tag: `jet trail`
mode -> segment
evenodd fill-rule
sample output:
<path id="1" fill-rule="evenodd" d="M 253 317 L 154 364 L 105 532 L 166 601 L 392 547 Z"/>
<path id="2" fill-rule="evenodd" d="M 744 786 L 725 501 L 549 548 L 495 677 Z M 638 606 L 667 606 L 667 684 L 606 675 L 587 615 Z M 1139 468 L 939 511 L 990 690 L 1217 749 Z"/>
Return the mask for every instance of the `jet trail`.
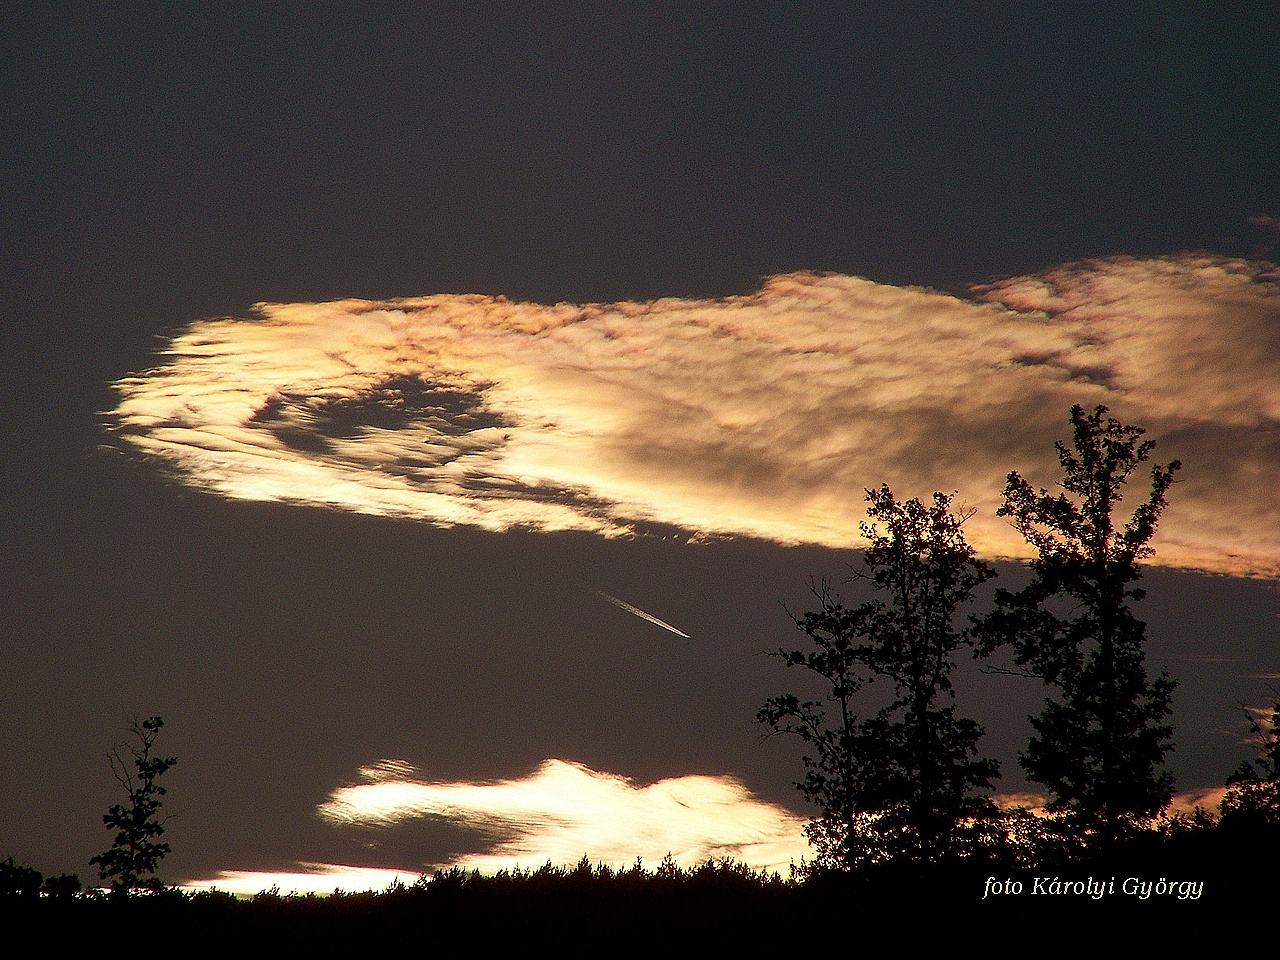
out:
<path id="1" fill-rule="evenodd" d="M 675 627 L 626 602 L 597 589 L 595 593 L 602 598 L 623 610 L 639 617 L 687 639 L 692 639 L 689 635 Z"/>

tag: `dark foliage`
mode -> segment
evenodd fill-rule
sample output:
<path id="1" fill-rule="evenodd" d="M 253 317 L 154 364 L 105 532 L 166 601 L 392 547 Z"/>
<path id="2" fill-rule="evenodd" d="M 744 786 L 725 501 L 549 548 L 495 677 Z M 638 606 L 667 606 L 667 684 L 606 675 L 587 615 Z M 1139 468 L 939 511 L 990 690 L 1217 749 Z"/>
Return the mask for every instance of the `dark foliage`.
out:
<path id="1" fill-rule="evenodd" d="M 814 748 L 816 756 L 804 756 L 806 775 L 796 786 L 821 812 L 807 829 L 819 867 L 850 867 L 893 857 L 926 862 L 965 852 L 973 841 L 973 823 L 995 813 L 989 802 L 973 793 L 990 787 L 999 770 L 997 762 L 978 758 L 976 745 L 983 731 L 974 721 L 956 716 L 951 678 L 956 652 L 971 645 L 969 632 L 956 626 L 957 611 L 971 601 L 974 589 L 994 575 L 990 567 L 977 559 L 960 530 L 968 515 L 951 512 L 952 497 L 938 493 L 929 507 L 915 499 L 898 502 L 887 486 L 867 493 L 869 523 L 861 527 L 870 544 L 863 556 L 865 568 L 854 575 L 870 582 L 877 597 L 848 610 L 824 587 L 816 591 L 821 608 L 795 618 L 796 625 L 812 639 L 817 650 L 780 650 L 773 654 L 788 666 L 801 666 L 822 677 L 829 686 L 825 704 L 788 694 L 767 700 L 757 717 L 775 732 L 795 735 Z M 892 700 L 871 717 L 860 719 L 853 712 L 853 697 L 867 682 L 879 678 L 891 684 Z"/>
<path id="2" fill-rule="evenodd" d="M 982 622 L 985 649 L 1009 644 L 1018 672 L 1041 679 L 1052 691 L 1040 715 L 1031 719 L 1034 733 L 1020 760 L 1030 779 L 1051 789 L 1050 810 L 1066 813 L 1069 828 L 1077 837 L 1113 843 L 1136 826 L 1150 822 L 1171 801 L 1172 778 L 1157 771 L 1171 745 L 1172 728 L 1167 722 L 1174 683 L 1164 672 L 1149 680 L 1144 665 L 1145 624 L 1134 616 L 1129 603 L 1141 599 L 1145 591 L 1131 585 L 1141 577 L 1140 561 L 1154 553 L 1150 545 L 1179 462 L 1151 468 L 1151 491 L 1121 528 L 1112 517 L 1136 468 L 1148 459 L 1155 442 L 1139 440 L 1144 431 L 1106 416 L 1102 405 L 1088 415 L 1079 405 L 1072 407 L 1073 447 L 1057 442 L 1064 493 L 1054 496 L 1042 489 L 1037 492 L 1016 471 L 1009 474 L 999 515 L 1008 517 L 1036 551 L 1030 585 L 1019 591 L 996 590 L 996 609 Z"/>
<path id="3" fill-rule="evenodd" d="M 155 739 L 163 725 L 162 717 L 154 716 L 140 722 L 136 718 L 129 727 L 136 742 L 115 746 L 108 754 L 114 776 L 127 792 L 127 803 L 112 805 L 102 819 L 109 829 L 117 831 L 110 849 L 92 858 L 89 862 L 98 866 L 101 878 L 110 882 L 114 892 L 124 895 L 141 890 L 159 891 L 164 888 L 163 882 L 154 875 L 160 860 L 171 851 L 170 844 L 157 839 L 163 834 L 165 820 L 156 817 L 166 791 L 157 780 L 177 762 L 176 758 L 153 756 Z M 121 753 L 127 751 L 127 760 Z"/>

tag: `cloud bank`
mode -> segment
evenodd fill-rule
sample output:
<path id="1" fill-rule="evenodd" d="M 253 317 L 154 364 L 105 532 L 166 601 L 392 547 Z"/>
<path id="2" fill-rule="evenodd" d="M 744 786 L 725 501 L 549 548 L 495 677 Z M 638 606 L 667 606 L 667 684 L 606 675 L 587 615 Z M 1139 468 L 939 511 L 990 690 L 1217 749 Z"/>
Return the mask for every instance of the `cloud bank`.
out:
<path id="1" fill-rule="evenodd" d="M 594 771 L 583 765 L 554 759 L 545 761 L 528 777 L 494 782 L 427 782 L 416 778 L 412 767 L 390 760 L 360 771 L 365 782 L 335 790 L 319 808 L 320 815 L 333 825 L 390 826 L 407 819 L 425 817 L 448 820 L 495 838 L 488 852 L 468 854 L 456 860 L 458 865 L 488 873 L 515 866 L 576 863 L 582 856 L 619 868 L 631 865 L 637 856 L 656 864 L 668 854 L 685 866 L 723 857 L 786 873 L 790 863 L 811 855 L 802 831 L 806 821 L 777 805 L 758 800 L 739 782 L 731 777 L 685 776 L 640 786 L 619 775 Z"/>
<path id="2" fill-rule="evenodd" d="M 1009 469 L 1049 488 L 1060 474 L 1051 443 L 1069 436 L 1068 407 L 1102 403 L 1158 441 L 1157 458 L 1185 463 L 1157 542 L 1155 562 L 1243 575 L 1280 575 L 1280 272 L 1271 264 L 1182 255 L 1157 259 L 1111 258 L 974 288 L 970 298 L 834 275 L 792 274 L 772 277 L 757 294 L 713 300 L 546 306 L 477 295 L 441 295 L 399 300 L 257 305 L 255 318 L 200 321 L 172 340 L 161 366 L 119 382 L 113 426 L 135 448 L 158 458 L 186 483 L 227 497 L 298 502 L 491 529 L 585 530 L 616 537 L 662 523 L 701 536 L 740 535 L 841 547 L 858 546 L 864 489 L 886 482 L 903 497 L 955 490 L 978 512 L 965 530 L 986 556 L 1027 556 L 1027 546 L 995 512 Z"/>

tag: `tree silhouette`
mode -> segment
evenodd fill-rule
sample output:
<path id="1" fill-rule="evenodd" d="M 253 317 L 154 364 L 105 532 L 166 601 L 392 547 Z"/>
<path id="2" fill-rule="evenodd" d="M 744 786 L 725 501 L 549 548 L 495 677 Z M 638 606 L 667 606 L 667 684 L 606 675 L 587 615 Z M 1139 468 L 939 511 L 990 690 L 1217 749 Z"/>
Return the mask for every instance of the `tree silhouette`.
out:
<path id="1" fill-rule="evenodd" d="M 757 717 L 776 732 L 794 734 L 817 749 L 817 757 L 805 756 L 806 778 L 796 785 L 822 811 L 807 830 L 820 866 L 849 866 L 896 856 L 928 862 L 962 851 L 961 824 L 990 811 L 989 801 L 973 795 L 975 788 L 989 788 L 999 769 L 996 761 L 977 759 L 977 742 L 984 732 L 974 721 L 956 716 L 951 678 L 955 653 L 973 642 L 968 630 L 956 627 L 957 610 L 972 600 L 973 590 L 995 573 L 975 556 L 960 529 L 970 514 L 951 512 L 952 497 L 937 492 L 929 508 L 916 499 L 898 502 L 886 484 L 867 494 L 869 522 L 861 527 L 870 544 L 863 556 L 865 568 L 854 573 L 887 599 L 874 598 L 850 610 L 843 607 L 824 586 L 818 593 L 820 609 L 793 619 L 814 641 L 817 651 L 779 650 L 773 655 L 789 666 L 802 666 L 826 679 L 830 688 L 825 700 L 839 709 L 837 721 L 828 724 L 826 705 L 789 694 L 767 700 Z M 892 684 L 892 701 L 869 718 L 859 720 L 852 710 L 852 698 L 867 682 L 880 676 Z"/>
<path id="2" fill-rule="evenodd" d="M 831 594 L 827 583 L 813 589 L 821 607 L 792 619 L 812 639 L 815 650 L 783 649 L 770 653 L 788 667 L 800 666 L 823 678 L 829 686 L 823 701 L 802 701 L 793 693 L 767 699 L 757 713 L 758 721 L 771 727 L 771 733 L 796 735 L 816 753 L 803 755 L 804 778 L 795 784 L 803 796 L 820 810 L 820 814 L 804 830 L 816 853 L 815 861 L 818 866 L 851 868 L 874 853 L 862 841 L 868 820 L 862 800 L 866 790 L 861 774 L 866 741 L 853 708 L 853 696 L 868 682 L 856 640 L 860 633 L 861 611 L 845 609 Z"/>
<path id="3" fill-rule="evenodd" d="M 103 817 L 104 826 L 117 831 L 110 849 L 90 859 L 89 863 L 98 865 L 101 878 L 111 882 L 113 892 L 124 895 L 140 890 L 158 891 L 164 888 L 163 882 L 154 875 L 160 860 L 171 851 L 170 844 L 156 839 L 163 834 L 165 820 L 156 818 L 166 789 L 157 780 L 177 762 L 177 758 L 153 756 L 154 743 L 164 720 L 159 716 L 154 716 L 140 722 L 135 718 L 128 728 L 137 742 L 117 745 L 107 752 L 114 777 L 127 791 L 128 803 L 112 805 Z"/>
<path id="4" fill-rule="evenodd" d="M 1229 789 L 1221 801 L 1222 822 L 1224 826 L 1265 826 L 1280 827 L 1280 690 L 1273 688 L 1269 716 L 1259 717 L 1244 707 L 1244 712 L 1254 737 L 1261 749 L 1258 758 L 1244 761 L 1226 782 Z"/>
<path id="5" fill-rule="evenodd" d="M 883 846 L 924 862 L 958 851 L 957 829 L 961 823 L 991 812 L 990 802 L 971 793 L 976 788 L 990 788 L 998 773 L 998 761 L 977 758 L 977 743 L 984 731 L 973 719 L 957 717 L 951 677 L 957 651 L 973 646 L 969 628 L 956 628 L 957 611 L 972 601 L 974 588 L 996 575 L 990 566 L 976 558 L 961 529 L 971 512 L 952 513 L 952 497 L 935 492 L 931 508 L 914 499 L 896 502 L 887 485 L 868 493 L 870 519 L 887 524 L 883 535 L 873 523 L 862 527 L 871 544 L 863 556 L 867 569 L 859 574 L 888 597 L 888 603 L 875 598 L 865 605 L 863 658 L 875 675 L 889 678 L 895 699 L 864 724 L 870 770 L 868 797 L 879 814 L 876 825 Z"/>
<path id="6" fill-rule="evenodd" d="M 1139 441 L 1144 431 L 1106 416 L 1107 407 L 1099 406 L 1089 415 L 1078 404 L 1071 409 L 1073 447 L 1055 443 L 1063 473 L 1061 495 L 1035 490 L 1016 471 L 1009 474 L 999 515 L 1008 517 L 1038 553 L 1029 564 L 1033 580 L 1021 591 L 996 590 L 996 608 L 982 623 L 985 650 L 1008 643 L 1019 672 L 1041 679 L 1053 691 L 1039 716 L 1031 719 L 1034 732 L 1020 760 L 1030 779 L 1051 789 L 1048 810 L 1066 813 L 1069 826 L 1083 838 L 1110 842 L 1164 810 L 1172 796 L 1172 776 L 1156 771 L 1171 746 L 1172 727 L 1167 722 L 1174 683 L 1165 672 L 1148 681 L 1144 664 L 1145 624 L 1134 616 L 1129 603 L 1143 598 L 1145 591 L 1131 585 L 1141 577 L 1140 561 L 1153 554 L 1151 543 L 1179 462 L 1152 466 L 1150 492 L 1121 528 L 1112 517 L 1135 470 L 1149 458 L 1155 441 Z"/>

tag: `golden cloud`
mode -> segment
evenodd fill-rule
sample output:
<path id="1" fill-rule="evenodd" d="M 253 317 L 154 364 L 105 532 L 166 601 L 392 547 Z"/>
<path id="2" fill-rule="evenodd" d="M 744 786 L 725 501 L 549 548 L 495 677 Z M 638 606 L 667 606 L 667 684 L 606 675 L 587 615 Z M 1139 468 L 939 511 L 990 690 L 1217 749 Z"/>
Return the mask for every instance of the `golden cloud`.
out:
<path id="1" fill-rule="evenodd" d="M 1027 556 L 1026 544 L 995 512 L 1009 469 L 1049 488 L 1059 475 L 1052 442 L 1066 437 L 1068 407 L 1102 403 L 1158 441 L 1158 456 L 1185 463 L 1159 538 L 1157 563 L 1237 574 L 1280 575 L 1280 274 L 1269 264 L 1183 255 L 1147 261 L 1114 257 L 975 288 L 972 299 L 843 276 L 800 273 L 773 277 L 754 295 L 709 300 L 546 306 L 475 295 L 441 295 L 400 300 L 258 305 L 256 318 L 197 322 L 170 343 L 164 364 L 121 382 L 112 424 L 136 448 L 159 458 L 186 483 L 227 497 L 298 502 L 491 529 L 586 530 L 613 537 L 653 524 L 675 525 L 692 535 L 740 535 L 844 547 L 859 545 L 864 489 L 887 481 L 901 497 L 955 490 L 979 512 L 965 529 L 985 556 Z"/>

